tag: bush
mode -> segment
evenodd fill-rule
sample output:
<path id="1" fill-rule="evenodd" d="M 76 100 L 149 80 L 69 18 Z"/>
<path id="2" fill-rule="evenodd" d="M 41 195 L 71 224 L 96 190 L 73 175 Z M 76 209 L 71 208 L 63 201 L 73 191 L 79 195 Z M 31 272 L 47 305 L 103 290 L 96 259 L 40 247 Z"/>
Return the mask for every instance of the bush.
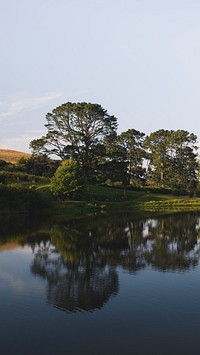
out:
<path id="1" fill-rule="evenodd" d="M 17 188 L 0 184 L 0 212 L 4 212 L 2 213 L 9 212 L 20 213 L 24 212 L 29 213 L 35 213 L 41 210 L 41 208 L 46 207 L 47 205 L 47 201 L 43 198 L 42 194 L 34 190 L 22 188 Z"/>
<path id="2" fill-rule="evenodd" d="M 82 170 L 78 166 L 76 162 L 71 159 L 66 159 L 68 160 L 63 161 L 56 171 L 52 179 L 51 180 L 51 189 L 54 195 L 54 196 L 58 197 L 63 198 L 75 197 L 75 195 L 80 193 L 80 192 L 84 191 L 86 186 L 84 176 Z"/>

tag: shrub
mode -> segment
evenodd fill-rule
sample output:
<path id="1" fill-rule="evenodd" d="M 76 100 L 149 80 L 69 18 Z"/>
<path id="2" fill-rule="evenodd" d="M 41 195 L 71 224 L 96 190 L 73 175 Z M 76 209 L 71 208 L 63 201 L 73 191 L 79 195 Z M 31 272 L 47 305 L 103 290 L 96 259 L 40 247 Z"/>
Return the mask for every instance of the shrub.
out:
<path id="1" fill-rule="evenodd" d="M 51 189 L 54 195 L 54 196 L 62 198 L 74 197 L 77 194 L 84 190 L 85 190 L 85 181 L 83 173 L 81 167 L 80 169 L 76 162 L 71 159 L 66 159 L 68 160 L 63 161 L 56 171 L 52 179 L 51 180 Z"/>
<path id="2" fill-rule="evenodd" d="M 34 213 L 40 211 L 40 208 L 45 207 L 47 206 L 47 202 L 40 193 L 34 190 L 22 188 L 18 187 L 19 188 L 8 186 L 7 186 L 0 184 L 0 211 L 3 212 L 7 211 L 8 212 L 20 213 L 23 212 Z"/>

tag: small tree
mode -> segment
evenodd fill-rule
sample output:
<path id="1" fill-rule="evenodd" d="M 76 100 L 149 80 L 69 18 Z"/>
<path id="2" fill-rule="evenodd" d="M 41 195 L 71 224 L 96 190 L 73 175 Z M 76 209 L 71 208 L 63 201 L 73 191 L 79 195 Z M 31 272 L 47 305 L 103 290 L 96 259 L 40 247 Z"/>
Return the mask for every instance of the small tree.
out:
<path id="1" fill-rule="evenodd" d="M 80 192 L 84 190 L 85 186 L 84 176 L 82 171 L 79 167 L 76 162 L 71 159 L 66 159 L 68 160 L 63 161 L 56 171 L 52 179 L 51 180 L 51 189 L 54 195 L 58 197 L 65 198 L 71 197 Z"/>

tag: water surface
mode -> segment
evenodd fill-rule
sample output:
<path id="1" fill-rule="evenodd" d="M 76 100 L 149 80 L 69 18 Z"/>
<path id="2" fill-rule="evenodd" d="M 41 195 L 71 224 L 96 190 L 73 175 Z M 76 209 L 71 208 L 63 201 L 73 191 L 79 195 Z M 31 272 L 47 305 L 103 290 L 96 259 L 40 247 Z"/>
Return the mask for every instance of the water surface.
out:
<path id="1" fill-rule="evenodd" d="M 200 214 L 192 212 L 156 217 L 140 217 L 123 215 L 67 222 L 63 220 L 56 222 L 47 221 L 43 224 L 35 222 L 33 226 L 2 221 L 0 228 L 0 307 L 1 311 L 0 324 L 0 354 L 7 354 L 141 354 L 195 354 L 199 352 L 200 306 L 200 277 L 199 260 Z"/>

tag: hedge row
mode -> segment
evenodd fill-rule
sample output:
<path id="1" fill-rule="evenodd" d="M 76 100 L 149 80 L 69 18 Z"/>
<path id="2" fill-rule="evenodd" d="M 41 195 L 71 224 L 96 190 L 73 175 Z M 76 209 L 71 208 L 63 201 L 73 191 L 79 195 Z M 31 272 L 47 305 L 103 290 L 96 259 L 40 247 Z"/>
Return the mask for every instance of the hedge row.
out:
<path id="1" fill-rule="evenodd" d="M 46 207 L 47 207 L 48 203 L 42 195 L 42 194 L 37 191 L 29 189 L 21 188 L 15 188 L 0 184 L 0 214 L 9 212 L 14 213 L 35 213 L 41 210 L 41 208 Z"/>
<path id="2" fill-rule="evenodd" d="M 4 171 L 0 171 L 0 183 L 5 184 L 14 183 L 18 182 L 18 183 L 22 182 L 37 183 L 45 183 L 49 181 L 49 179 L 45 177 L 41 176 L 37 176 L 30 174 L 29 174 L 22 172 L 14 172 Z"/>

